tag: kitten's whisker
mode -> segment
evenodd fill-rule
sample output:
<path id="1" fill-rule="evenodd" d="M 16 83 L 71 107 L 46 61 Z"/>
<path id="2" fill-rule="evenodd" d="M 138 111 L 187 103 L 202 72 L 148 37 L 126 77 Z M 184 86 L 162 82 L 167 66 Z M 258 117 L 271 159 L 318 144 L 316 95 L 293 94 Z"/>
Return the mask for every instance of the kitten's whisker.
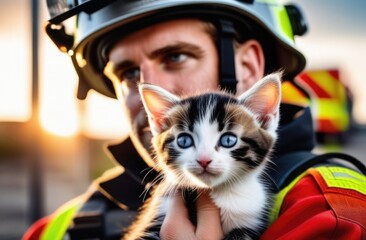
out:
<path id="1" fill-rule="evenodd" d="M 195 197 L 194 201 L 198 201 L 196 200 L 201 196 L 203 192 L 201 190 L 200 192 L 198 188 L 195 189 L 196 193 L 197 191 L 196 199 Z"/>
<path id="2" fill-rule="evenodd" d="M 171 187 L 169 193 L 168 197 L 169 195 L 169 197 L 173 197 L 179 190 L 178 186 L 175 185 Z"/>
<path id="3" fill-rule="evenodd" d="M 164 176 L 162 175 L 164 174 L 159 174 L 144 190 L 140 195 L 139 197 L 142 197 L 143 195 L 143 201 L 145 201 L 147 195 L 155 185 L 156 183 L 161 181 L 161 178 L 162 180 Z"/>
<path id="4" fill-rule="evenodd" d="M 158 173 L 160 174 L 156 177 L 154 179 L 151 183 L 151 186 L 157 185 L 155 184 L 162 182 L 165 177 L 165 175 L 161 173 Z"/>
<path id="5" fill-rule="evenodd" d="M 229 187 L 233 185 L 239 180 L 240 176 L 237 176 L 240 174 L 238 173 L 237 172 L 233 170 L 229 170 L 229 175 L 232 176 L 232 177 L 228 179 L 227 184 Z"/>
<path id="6" fill-rule="evenodd" d="M 143 172 L 148 170 L 148 171 L 144 176 L 142 180 L 142 183 L 144 183 L 146 178 L 154 169 L 155 168 L 146 168 L 140 172 L 142 175 Z"/>
<path id="7" fill-rule="evenodd" d="M 148 167 L 146 167 L 146 168 L 140 171 L 140 175 L 141 174 L 146 171 L 148 170 L 148 172 L 150 172 L 152 168 Z"/>
<path id="8" fill-rule="evenodd" d="M 265 176 L 268 180 L 269 178 L 272 185 L 273 184 L 278 190 L 279 186 L 278 185 L 272 176 L 265 170 L 261 173 L 263 174 L 263 179 Z M 271 168 L 267 165 L 266 167 L 268 167 L 269 169 L 273 169 Z"/>
<path id="9" fill-rule="evenodd" d="M 161 179 L 165 178 L 164 177 L 164 174 L 160 173 L 150 182 L 150 184 L 149 188 L 150 188 L 154 186 L 155 186 L 155 184 L 161 181 Z"/>

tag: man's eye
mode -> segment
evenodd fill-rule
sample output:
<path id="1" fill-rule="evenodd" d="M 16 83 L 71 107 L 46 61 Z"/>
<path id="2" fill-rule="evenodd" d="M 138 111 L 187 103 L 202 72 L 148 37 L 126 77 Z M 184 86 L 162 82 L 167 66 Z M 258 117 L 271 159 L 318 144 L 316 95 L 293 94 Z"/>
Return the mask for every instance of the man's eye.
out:
<path id="1" fill-rule="evenodd" d="M 132 69 L 128 69 L 124 71 L 123 72 L 121 78 L 121 80 L 134 81 L 139 81 L 140 79 L 140 69 L 138 68 L 130 68 Z"/>
<path id="2" fill-rule="evenodd" d="M 166 61 L 169 63 L 180 63 L 187 59 L 188 58 L 187 54 L 179 53 L 173 53 L 175 54 L 171 54 L 167 56 Z"/>

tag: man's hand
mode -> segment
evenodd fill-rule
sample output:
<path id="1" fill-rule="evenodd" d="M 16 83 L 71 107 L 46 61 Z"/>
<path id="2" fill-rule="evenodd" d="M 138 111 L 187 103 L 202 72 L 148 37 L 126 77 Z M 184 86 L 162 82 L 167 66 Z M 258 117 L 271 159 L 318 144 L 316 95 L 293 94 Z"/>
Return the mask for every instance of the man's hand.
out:
<path id="1" fill-rule="evenodd" d="M 197 226 L 194 226 L 189 219 L 188 210 L 180 193 L 174 196 L 171 202 L 160 232 L 160 236 L 162 240 L 218 240 L 223 238 L 223 235 L 220 218 L 220 211 L 212 201 L 207 192 L 204 192 L 198 196 L 196 205 L 197 217 Z"/>

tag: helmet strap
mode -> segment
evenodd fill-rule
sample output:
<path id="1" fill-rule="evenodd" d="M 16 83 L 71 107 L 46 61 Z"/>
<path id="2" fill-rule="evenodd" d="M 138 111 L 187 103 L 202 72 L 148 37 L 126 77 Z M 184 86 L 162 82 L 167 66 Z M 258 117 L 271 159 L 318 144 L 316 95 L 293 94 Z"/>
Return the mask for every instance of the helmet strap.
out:
<path id="1" fill-rule="evenodd" d="M 219 32 L 218 41 L 219 61 L 220 69 L 219 67 L 220 84 L 221 88 L 226 90 L 233 94 L 237 93 L 236 92 L 236 88 L 237 82 L 235 68 L 235 61 L 233 41 L 235 32 L 232 22 L 225 20 L 220 19 L 219 22 Z"/>

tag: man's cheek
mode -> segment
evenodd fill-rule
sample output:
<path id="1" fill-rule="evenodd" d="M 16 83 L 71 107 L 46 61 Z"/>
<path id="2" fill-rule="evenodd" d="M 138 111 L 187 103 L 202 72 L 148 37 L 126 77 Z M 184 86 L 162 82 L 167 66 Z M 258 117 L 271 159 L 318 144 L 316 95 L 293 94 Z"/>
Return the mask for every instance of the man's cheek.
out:
<path id="1" fill-rule="evenodd" d="M 131 118 L 133 118 L 137 116 L 143 107 L 141 99 L 139 95 L 140 94 L 131 94 L 127 96 L 126 95 L 125 102 L 126 106 L 131 116 Z"/>

